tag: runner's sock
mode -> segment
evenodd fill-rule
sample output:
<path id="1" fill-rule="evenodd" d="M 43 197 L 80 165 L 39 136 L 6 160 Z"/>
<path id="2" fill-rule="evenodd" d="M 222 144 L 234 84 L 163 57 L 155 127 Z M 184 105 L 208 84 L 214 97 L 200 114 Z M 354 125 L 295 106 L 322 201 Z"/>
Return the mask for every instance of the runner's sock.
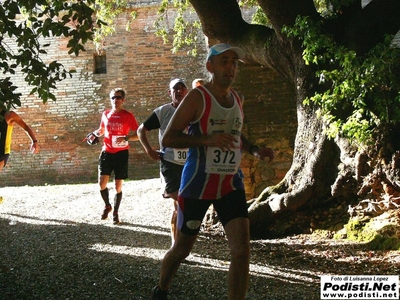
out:
<path id="1" fill-rule="evenodd" d="M 114 198 L 114 214 L 118 214 L 119 207 L 122 199 L 122 190 L 121 192 L 116 194 Z"/>
<path id="2" fill-rule="evenodd" d="M 100 190 L 101 196 L 106 206 L 111 206 L 110 202 L 109 201 L 109 192 L 108 188 L 103 189 L 105 190 Z"/>

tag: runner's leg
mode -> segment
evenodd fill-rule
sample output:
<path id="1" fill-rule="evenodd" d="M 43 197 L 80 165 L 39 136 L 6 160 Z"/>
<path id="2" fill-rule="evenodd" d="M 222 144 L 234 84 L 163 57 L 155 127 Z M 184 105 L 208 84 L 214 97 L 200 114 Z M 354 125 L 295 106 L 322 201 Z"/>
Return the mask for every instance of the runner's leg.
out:
<path id="1" fill-rule="evenodd" d="M 249 219 L 240 217 L 242 218 L 237 218 L 230 221 L 225 225 L 225 230 L 231 255 L 231 261 L 228 278 L 228 300 L 241 300 L 245 299 L 248 286 L 250 253 L 250 244 Z"/>

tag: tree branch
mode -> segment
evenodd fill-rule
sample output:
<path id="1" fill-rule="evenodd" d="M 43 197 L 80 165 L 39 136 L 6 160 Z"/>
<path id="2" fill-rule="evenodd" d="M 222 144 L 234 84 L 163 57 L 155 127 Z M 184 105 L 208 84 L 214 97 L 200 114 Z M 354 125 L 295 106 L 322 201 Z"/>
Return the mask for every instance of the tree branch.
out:
<path id="1" fill-rule="evenodd" d="M 292 26 L 295 22 L 296 17 L 299 15 L 305 16 L 309 16 L 314 19 L 318 19 L 320 17 L 316 10 L 313 0 L 258 0 L 260 6 L 264 11 L 271 23 L 276 32 L 279 34 L 283 26 Z"/>
<path id="2" fill-rule="evenodd" d="M 284 68 L 285 64 L 289 61 L 287 52 L 290 47 L 282 46 L 282 40 L 278 38 L 274 30 L 265 26 L 260 25 L 250 24 L 243 20 L 241 11 L 236 0 L 226 0 L 222 1 L 208 0 L 189 0 L 196 11 L 202 25 L 203 31 L 210 41 L 209 43 L 222 42 L 231 44 L 242 48 L 246 54 L 246 60 L 276 69 L 287 77 L 289 71 Z M 286 61 L 281 66 L 278 62 L 282 60 Z"/>
<path id="3" fill-rule="evenodd" d="M 222 1 L 208 0 L 189 0 L 196 11 L 202 24 L 203 31 L 207 37 L 225 40 L 235 39 L 235 35 L 240 38 L 248 29 L 249 24 L 244 21 L 238 4 L 236 0 L 226 0 Z"/>

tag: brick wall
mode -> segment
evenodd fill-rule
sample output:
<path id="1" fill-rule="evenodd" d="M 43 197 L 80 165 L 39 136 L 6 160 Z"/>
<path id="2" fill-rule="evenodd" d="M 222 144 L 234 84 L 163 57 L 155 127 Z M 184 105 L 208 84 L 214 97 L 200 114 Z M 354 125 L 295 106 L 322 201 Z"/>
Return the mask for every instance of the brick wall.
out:
<path id="1" fill-rule="evenodd" d="M 183 51 L 173 55 L 170 50 L 171 46 L 163 44 L 162 40 L 154 35 L 153 24 L 156 18 L 157 5 L 138 8 L 138 18 L 131 26 L 131 31 L 125 32 L 125 21 L 123 17 L 119 18 L 117 33 L 107 39 L 105 47 L 107 62 L 107 74 L 93 74 L 93 52 L 92 45 L 87 45 L 87 51 L 78 57 L 68 56 L 64 39 L 51 40 L 51 48 L 46 59 L 60 61 L 68 68 L 74 68 L 76 72 L 73 77 L 60 83 L 56 92 L 57 101 L 44 104 L 33 95 L 28 95 L 31 88 L 26 86 L 20 74 L 13 78 L 23 95 L 22 106 L 16 110 L 35 132 L 40 145 L 40 154 L 32 155 L 29 151 L 29 140 L 21 128 L 16 126 L 13 133 L 12 152 L 7 166 L 0 174 L 1 181 L 0 186 L 59 184 L 90 182 L 97 182 L 97 160 L 101 146 L 90 146 L 82 141 L 88 132 L 98 128 L 102 111 L 109 106 L 108 94 L 112 88 L 121 87 L 127 91 L 126 108 L 134 113 L 139 123 L 143 122 L 157 106 L 170 101 L 168 95 L 168 82 L 175 77 L 183 77 L 189 85 L 194 78 L 208 76 L 204 67 L 206 48 L 204 38 L 201 45 L 204 50 L 196 58 L 188 56 Z M 235 87 L 245 95 L 245 135 L 258 144 L 271 146 L 276 150 L 277 158 L 273 164 L 268 164 L 255 160 L 249 155 L 245 155 L 242 166 L 245 174 L 248 197 L 261 190 L 264 186 L 279 182 L 290 166 L 296 125 L 296 109 L 292 89 L 277 73 L 257 65 L 242 65 Z M 148 158 L 139 142 L 131 142 L 129 175 L 130 179 L 141 179 L 158 177 L 158 164 Z M 148 133 L 153 144 L 157 145 L 157 131 Z"/>

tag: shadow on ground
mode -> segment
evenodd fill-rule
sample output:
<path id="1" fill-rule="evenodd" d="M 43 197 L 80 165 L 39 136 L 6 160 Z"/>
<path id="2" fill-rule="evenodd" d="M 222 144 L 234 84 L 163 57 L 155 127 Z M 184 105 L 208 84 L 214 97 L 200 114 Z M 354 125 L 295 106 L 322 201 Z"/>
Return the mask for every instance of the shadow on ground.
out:
<path id="1" fill-rule="evenodd" d="M 154 181 L 146 187 L 154 196 L 140 192 L 133 182 L 125 185 L 123 213 L 124 223 L 114 227 L 111 222 L 100 222 L 97 186 L 68 187 L 50 187 L 51 192 L 38 198 L 36 193 L 48 191 L 44 188 L 28 188 L 9 191 L 8 201 L 0 207 L 0 290 L 2 299 L 100 299 L 136 300 L 149 299 L 150 290 L 157 282 L 162 258 L 170 243 L 167 215 L 170 209 L 160 197 L 159 190 L 154 191 Z M 363 250 L 363 245 L 341 244 L 330 241 L 314 241 L 306 236 L 281 239 L 252 241 L 252 251 L 250 271 L 250 281 L 247 300 L 320 299 L 319 275 L 383 275 L 398 275 L 400 271 L 400 260 L 397 252 L 389 259 L 381 253 Z M 202 231 L 191 256 L 182 264 L 173 283 L 170 299 L 189 300 L 226 300 L 226 285 L 229 256 L 226 240 L 223 235 Z M 28 199 L 29 195 L 33 195 L 40 200 Z M 0 190 L 4 195 L 6 189 Z"/>

